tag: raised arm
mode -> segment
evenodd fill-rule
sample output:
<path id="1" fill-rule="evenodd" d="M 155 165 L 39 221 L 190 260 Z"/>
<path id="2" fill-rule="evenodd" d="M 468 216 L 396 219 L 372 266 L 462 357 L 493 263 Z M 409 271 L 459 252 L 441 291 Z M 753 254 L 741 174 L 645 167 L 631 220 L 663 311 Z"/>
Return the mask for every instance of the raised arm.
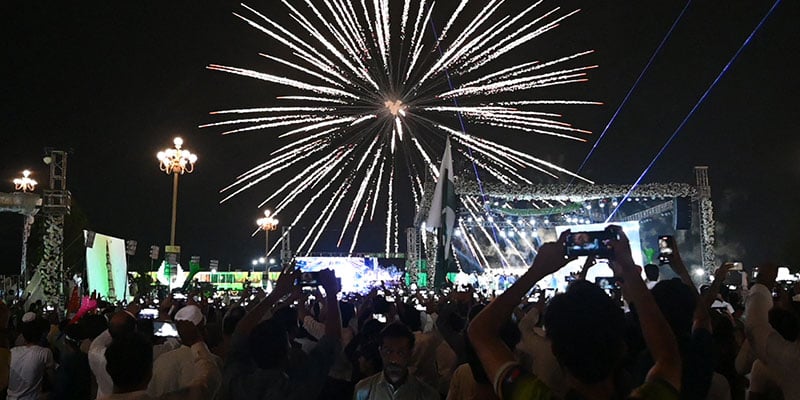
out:
<path id="1" fill-rule="evenodd" d="M 759 359 L 776 368 L 796 368 L 796 363 L 800 355 L 800 351 L 794 342 L 786 341 L 770 324 L 768 320 L 768 314 L 773 305 L 771 290 L 773 289 L 777 275 L 777 265 L 769 263 L 759 266 L 756 282 L 751 288 L 746 302 L 745 315 L 745 329 L 748 340 L 752 349 Z"/>
<path id="2" fill-rule="evenodd" d="M 733 267 L 733 263 L 725 262 L 714 272 L 714 279 L 708 291 L 699 297 L 694 316 L 693 330 L 702 327 L 710 331 L 711 331 L 711 324 L 709 310 L 713 304 L 726 278 L 731 267 Z"/>
<path id="3" fill-rule="evenodd" d="M 641 277 L 639 267 L 635 265 L 632 258 L 628 238 L 619 227 L 612 228 L 619 233 L 619 240 L 614 242 L 614 260 L 612 264 L 617 275 L 622 277 L 622 287 L 624 296 L 636 307 L 644 340 L 655 362 L 653 366 L 648 373 L 646 380 L 650 382 L 661 379 L 667 382 L 677 389 L 681 389 L 681 379 L 682 367 L 677 342 L 671 329 Z"/>
<path id="4" fill-rule="evenodd" d="M 568 261 L 564 255 L 564 244 L 567 232 L 563 233 L 557 242 L 542 245 L 531 267 L 510 287 L 487 306 L 472 320 L 468 328 L 468 335 L 483 366 L 488 377 L 492 379 L 510 362 L 515 362 L 513 353 L 500 338 L 500 330 L 502 326 L 510 317 L 515 307 L 519 304 L 520 300 L 535 284 L 546 276 L 562 268 Z"/>
<path id="5" fill-rule="evenodd" d="M 342 334 L 342 326 L 340 310 L 338 303 L 337 295 L 341 289 L 339 284 L 333 271 L 328 268 L 319 272 L 319 278 L 321 284 L 325 290 L 325 305 L 326 309 L 325 330 L 325 336 L 332 338 L 336 340 L 341 340 Z"/>
<path id="6" fill-rule="evenodd" d="M 236 327 L 235 332 L 241 334 L 249 334 L 254 328 L 280 299 L 285 296 L 290 294 L 293 289 L 295 281 L 300 275 L 299 271 L 296 272 L 294 262 L 284 268 L 277 281 L 272 292 L 268 296 L 245 315 Z"/>

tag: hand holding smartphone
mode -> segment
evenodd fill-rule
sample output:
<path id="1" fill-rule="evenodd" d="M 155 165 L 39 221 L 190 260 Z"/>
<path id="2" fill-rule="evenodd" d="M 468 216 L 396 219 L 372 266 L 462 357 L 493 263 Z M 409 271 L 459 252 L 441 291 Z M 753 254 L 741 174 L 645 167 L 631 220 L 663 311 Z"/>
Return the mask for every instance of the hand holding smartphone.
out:
<path id="1" fill-rule="evenodd" d="M 658 241 L 659 255 L 659 264 L 662 265 L 671 263 L 673 255 L 675 254 L 675 244 L 674 237 L 670 235 L 663 235 L 659 237 Z"/>

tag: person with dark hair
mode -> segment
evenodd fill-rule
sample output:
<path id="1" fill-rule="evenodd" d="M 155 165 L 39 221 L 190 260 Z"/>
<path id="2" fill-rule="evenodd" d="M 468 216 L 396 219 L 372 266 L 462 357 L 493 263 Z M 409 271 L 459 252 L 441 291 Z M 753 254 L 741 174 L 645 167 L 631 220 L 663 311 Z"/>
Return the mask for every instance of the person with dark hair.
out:
<path id="1" fill-rule="evenodd" d="M 86 335 L 84 326 L 79 323 L 67 324 L 62 331 L 64 335 L 64 344 L 56 373 L 53 391 L 51 400 L 74 399 L 89 399 L 91 395 L 91 374 L 87 354 L 80 350 L 80 344 Z"/>
<path id="2" fill-rule="evenodd" d="M 581 281 L 571 284 L 566 292 L 553 297 L 545 315 L 545 327 L 555 356 L 566 371 L 570 386 L 578 395 L 588 399 L 636 398 L 647 399 L 678 399 L 681 383 L 681 363 L 675 339 L 640 275 L 640 269 L 633 261 L 628 240 L 621 228 L 610 225 L 609 230 L 617 234 L 618 238 L 612 242 L 614 258 L 612 266 L 626 296 L 639 312 L 643 337 L 655 360 L 644 384 L 630 391 L 620 379 L 624 350 L 625 319 L 622 310 L 597 286 Z M 543 381 L 519 365 L 510 349 L 499 337 L 501 328 L 521 299 L 538 281 L 562 268 L 569 261 L 565 256 L 565 241 L 569 231 L 565 231 L 557 242 L 542 245 L 530 269 L 513 285 L 478 314 L 468 327 L 468 335 L 488 376 L 492 378 L 496 394 L 505 399 L 551 399 L 554 392 Z"/>
<path id="3" fill-rule="evenodd" d="M 153 351 L 152 346 L 147 339 L 137 333 L 121 334 L 119 331 L 105 351 L 106 369 L 113 382 L 113 394 L 104 398 L 109 399 L 124 397 L 119 395 L 135 392 L 141 392 L 143 396 L 152 375 L 152 367 Z"/>
<path id="4" fill-rule="evenodd" d="M 329 370 L 341 348 L 341 320 L 336 295 L 341 289 L 332 270 L 325 269 L 319 272 L 319 280 L 326 293 L 326 311 L 325 333 L 308 356 L 308 360 L 302 374 L 287 375 L 289 360 L 290 343 L 286 328 L 282 323 L 274 319 L 261 320 L 280 300 L 294 292 L 295 283 L 300 277 L 300 271 L 292 264 L 284 268 L 271 293 L 262 300 L 240 320 L 234 331 L 228 356 L 225 361 L 223 395 L 231 399 L 312 399 L 317 397 L 321 391 Z"/>
<path id="5" fill-rule="evenodd" d="M 95 338 L 92 342 L 88 353 L 89 363 L 97 383 L 97 397 L 99 398 L 112 393 L 113 386 L 113 382 L 106 369 L 106 359 L 104 355 L 106 349 L 115 338 L 127 336 L 136 332 L 137 326 L 137 317 L 140 307 L 138 302 L 131 302 L 126 309 L 112 314 L 108 325 L 108 329 Z M 162 354 L 180 347 L 180 343 L 176 340 L 171 338 L 167 340 L 162 344 L 153 346 L 153 357 L 157 358 Z M 166 315 L 169 309 L 167 306 L 165 310 L 161 309 L 163 315 Z M 165 301 L 161 306 L 165 306 L 171 302 Z"/>
<path id="6" fill-rule="evenodd" d="M 338 305 L 342 318 L 342 348 L 329 372 L 327 381 L 325 387 L 325 392 L 330 400 L 341 399 L 351 399 L 354 385 L 351 379 L 353 375 L 353 368 L 344 350 L 354 338 L 355 334 L 349 324 L 355 313 L 353 305 L 339 300 Z M 304 295 L 295 320 L 299 319 L 302 323 L 303 328 L 313 340 L 318 341 L 324 335 L 325 329 L 324 324 L 310 315 L 305 305 L 307 296 Z M 327 311 L 324 307 L 320 313 L 320 317 L 324 316 Z M 322 296 L 319 299 L 322 303 L 327 303 Z M 321 296 L 317 291 L 317 296 Z M 315 346 L 317 342 L 312 342 Z"/>
<path id="7" fill-rule="evenodd" d="M 141 334 L 135 332 L 116 336 L 103 354 L 106 360 L 106 370 L 113 383 L 112 394 L 100 397 L 99 400 L 198 400 L 210 398 L 210 393 L 209 384 L 215 382 L 214 372 L 216 367 L 207 348 L 200 338 L 200 331 L 188 321 L 178 321 L 184 325 L 186 342 L 192 342 L 191 349 L 195 356 L 193 366 L 196 374 L 191 383 L 175 391 L 156 396 L 150 396 L 146 390 L 152 377 L 154 350 L 149 340 Z"/>
<path id="8" fill-rule="evenodd" d="M 40 346 L 43 335 L 42 324 L 31 312 L 24 314 L 21 329 L 24 340 L 24 345 L 11 348 L 11 355 L 7 396 L 8 400 L 32 400 L 41 398 L 42 385 L 45 379 L 54 383 L 55 364 L 52 351 L 48 348 Z"/>
<path id="9" fill-rule="evenodd" d="M 361 329 L 351 342 L 345 349 L 345 353 L 353 366 L 353 372 L 351 382 L 357 382 L 365 377 L 373 375 L 382 370 L 382 362 L 379 350 L 380 345 L 379 338 L 380 333 L 386 325 L 377 320 L 369 318 L 363 325 Z"/>
<path id="10" fill-rule="evenodd" d="M 659 269 L 658 265 L 652 264 L 647 264 L 643 267 L 646 277 L 646 285 L 648 289 L 652 289 L 658 282 L 659 278 Z"/>
<path id="11" fill-rule="evenodd" d="M 355 389 L 354 400 L 432 400 L 441 398 L 436 390 L 420 381 L 414 375 L 409 373 L 409 365 L 415 342 L 415 336 L 407 326 L 397 322 L 387 325 L 380 333 L 380 352 L 383 364 L 383 371 L 358 382 Z"/>
<path id="12" fill-rule="evenodd" d="M 490 378 L 487 375 L 470 341 L 466 337 L 464 350 L 467 362 L 459 366 L 455 371 L 451 380 L 447 396 L 447 400 L 490 400 L 498 398 L 492 387 Z M 521 338 L 521 332 L 517 325 L 510 319 L 505 322 L 501 329 L 500 336 L 503 342 L 511 349 L 515 348 L 518 344 Z M 470 311 L 470 317 L 473 318 L 484 307 L 479 305 L 474 307 Z"/>

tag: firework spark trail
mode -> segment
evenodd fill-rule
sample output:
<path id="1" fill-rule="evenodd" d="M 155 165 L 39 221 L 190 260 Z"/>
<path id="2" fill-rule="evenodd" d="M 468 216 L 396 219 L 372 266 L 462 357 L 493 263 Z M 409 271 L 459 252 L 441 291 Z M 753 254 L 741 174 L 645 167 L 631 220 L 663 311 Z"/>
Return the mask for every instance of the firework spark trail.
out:
<path id="1" fill-rule="evenodd" d="M 296 252 L 301 253 L 303 248 L 312 236 L 314 236 L 305 255 L 309 255 L 315 244 L 323 232 L 325 227 L 331 218 L 336 207 L 343 197 L 346 192 L 346 186 L 342 185 L 337 188 L 330 202 L 323 209 L 319 219 L 317 219 L 309 230 L 309 232 L 316 232 L 315 236 L 311 234 L 307 235 L 298 247 Z"/>
<path id="2" fill-rule="evenodd" d="M 520 237 L 523 244 L 529 247 L 531 251 L 536 251 L 536 250 L 533 244 L 530 240 L 529 241 L 526 234 L 525 236 L 525 231 L 518 229 L 518 227 L 512 225 L 512 228 L 516 234 Z M 535 226 L 534 228 L 531 229 L 535 229 Z"/>
<path id="3" fill-rule="evenodd" d="M 386 161 L 385 158 L 381 157 L 382 159 L 381 166 L 379 170 L 379 173 L 376 186 L 379 188 L 382 184 Z M 377 208 L 377 204 L 379 196 L 377 194 L 374 196 L 370 213 L 370 221 L 374 221 L 374 215 Z"/>
<path id="4" fill-rule="evenodd" d="M 329 199 L 300 247 L 310 252 L 334 218 L 346 217 L 337 247 L 356 230 L 349 247 L 353 251 L 367 216 L 375 222 L 375 213 L 387 211 L 385 251 L 399 250 L 400 203 L 395 191 L 406 182 L 403 170 L 408 171 L 415 208 L 419 210 L 424 191 L 422 175 L 434 177 L 439 173 L 433 157 L 443 136 L 456 137 L 460 154 L 505 184 L 531 184 L 528 174 L 535 171 L 555 177 L 559 175 L 577 176 L 566 169 L 483 137 L 446 127 L 440 121 L 455 114 L 479 126 L 506 128 L 529 135 L 543 134 L 578 140 L 589 132 L 562 121 L 560 114 L 531 109 L 538 105 L 595 105 L 600 103 L 573 99 L 538 99 L 530 95 L 540 88 L 582 82 L 594 65 L 576 66 L 570 64 L 592 52 L 586 51 L 555 59 L 526 61 L 492 70 L 493 61 L 552 30 L 576 12 L 562 12 L 558 7 L 533 15 L 544 0 L 528 5 L 512 15 L 503 15 L 500 9 L 507 1 L 493 0 L 472 8 L 469 0 L 454 1 L 441 34 L 427 35 L 425 27 L 433 24 L 434 2 L 405 0 L 393 8 L 390 0 L 281 0 L 288 11 L 288 22 L 280 23 L 243 4 L 250 16 L 234 15 L 290 52 L 284 55 L 263 53 L 260 58 L 291 73 L 287 76 L 272 68 L 269 72 L 211 63 L 208 69 L 256 79 L 291 91 L 275 97 L 295 107 L 250 107 L 214 112 L 217 117 L 250 114 L 245 118 L 232 118 L 206 124 L 202 127 L 225 127 L 227 134 L 260 130 L 273 131 L 288 142 L 271 152 L 271 159 L 238 176 L 233 184 L 223 189 L 224 201 L 291 168 L 296 172 L 261 204 L 280 198 L 278 205 L 284 212 L 292 203 L 308 197 Z M 392 14 L 401 23 L 400 27 L 393 26 Z M 489 104 L 479 97 L 494 96 Z M 514 93 L 513 100 L 498 97 Z M 463 84 L 454 85 L 450 74 Z M 406 166 L 394 171 L 404 159 Z M 296 217 L 291 226 L 301 223 Z"/>
<path id="5" fill-rule="evenodd" d="M 289 180 L 276 190 L 258 206 L 260 207 L 277 197 L 283 194 L 285 190 L 296 187 L 302 190 L 311 185 L 310 181 L 320 176 L 319 170 L 316 167 L 326 165 L 327 169 L 331 169 L 341 162 L 342 158 L 332 164 L 328 165 L 329 162 L 337 158 L 336 154 L 332 153 L 314 163 L 308 168 L 304 170 L 293 178 Z M 307 174 L 309 178 L 299 185 L 295 185 L 299 180 L 304 179 Z"/>
<path id="6" fill-rule="evenodd" d="M 481 223 L 477 225 L 480 230 L 486 237 L 496 251 L 504 267 L 511 265 L 505 257 L 502 252 L 498 245 L 496 240 L 487 232 Z M 465 207 L 475 221 L 480 221 L 477 214 L 473 209 L 480 210 L 480 208 L 470 197 L 466 197 Z"/>
<path id="7" fill-rule="evenodd" d="M 366 174 L 366 179 L 363 180 L 360 186 L 349 212 L 338 241 L 337 242 L 337 247 L 340 247 L 343 238 L 346 232 L 348 227 L 354 216 L 357 208 L 366 192 L 368 185 L 378 161 L 378 157 L 373 157 L 373 161 Z M 362 165 L 371 154 L 372 148 L 378 144 L 378 137 L 375 137 L 369 149 L 364 154 L 358 165 L 355 169 L 355 171 L 359 171 Z M 357 235 L 355 235 L 353 242 L 357 241 Z"/>
<path id="8" fill-rule="evenodd" d="M 363 78 L 368 82 L 372 83 L 375 89 L 379 90 L 379 86 L 371 78 L 362 68 L 357 68 L 329 41 L 319 32 L 303 14 L 299 12 L 285 0 L 283 0 L 283 3 L 292 10 L 292 15 L 299 24 L 313 37 L 321 44 L 350 71 Z M 324 18 L 320 17 L 324 25 L 328 28 L 329 31 L 333 32 L 333 28 L 329 24 L 325 23 Z M 361 59 L 355 57 L 356 63 Z M 316 11 L 312 4 L 312 10 Z M 307 0 L 306 4 L 310 4 Z"/>
<path id="9" fill-rule="evenodd" d="M 467 27 L 454 41 L 442 55 L 439 59 L 420 79 L 415 85 L 414 89 L 418 88 L 433 76 L 448 69 L 449 61 L 456 52 L 458 52 L 462 45 L 469 37 L 499 6 L 496 0 L 492 0 Z"/>
<path id="10" fill-rule="evenodd" d="M 281 211 L 286 207 L 297 197 L 302 194 L 305 190 L 313 188 L 318 184 L 333 170 L 338 166 L 338 163 L 331 163 L 323 168 L 316 170 L 302 182 L 296 185 L 287 195 L 283 197 L 275 208 L 275 212 L 276 214 Z M 270 198 L 266 199 L 259 204 L 259 208 L 268 202 L 268 201 L 277 196 L 274 194 Z M 285 188 L 280 188 L 284 190 L 289 187 L 285 184 Z"/>
<path id="11" fill-rule="evenodd" d="M 403 82 L 405 84 L 408 80 L 417 63 L 422 52 L 422 37 L 424 33 L 424 28 L 429 22 L 432 16 L 433 6 L 429 7 L 428 12 L 423 21 L 421 20 L 425 6 L 425 0 L 422 0 L 418 13 L 412 38 L 412 46 L 413 50 L 409 67 Z"/>
<path id="12" fill-rule="evenodd" d="M 250 188 L 276 174 L 290 167 L 295 163 L 311 156 L 315 153 L 322 150 L 324 148 L 320 147 L 304 154 L 301 154 L 300 150 L 286 153 L 286 157 L 282 157 L 281 159 L 276 158 L 275 164 L 283 158 L 291 160 L 271 170 L 268 166 L 275 163 L 269 162 L 264 164 L 264 170 L 268 169 L 270 170 L 258 178 L 251 181 L 243 185 L 222 199 L 219 203 L 223 203 L 245 190 Z M 250 178 L 241 178 L 237 180 L 236 185 L 239 185 L 248 180 Z M 292 158 L 295 154 L 299 155 L 295 158 Z M 313 145 L 312 143 L 309 147 Z"/>
<path id="13" fill-rule="evenodd" d="M 519 46 L 539 36 L 556 27 L 558 22 L 571 16 L 578 12 L 577 10 L 564 16 L 533 32 L 518 38 L 512 42 L 507 44 L 503 47 L 498 49 L 502 44 L 503 42 L 484 51 L 480 60 L 472 60 L 475 64 L 470 67 L 467 72 L 475 71 L 486 64 Z M 515 33 L 505 38 L 504 41 L 517 37 L 516 31 Z"/>
<path id="14" fill-rule="evenodd" d="M 489 264 L 485 257 L 480 249 L 476 250 L 477 242 L 474 246 L 471 239 L 473 238 L 469 230 L 459 223 L 459 228 L 470 252 L 475 260 L 481 261 L 482 260 L 487 267 Z"/>
<path id="15" fill-rule="evenodd" d="M 320 198 L 344 171 L 345 170 L 339 169 L 323 188 L 321 188 L 295 216 L 294 220 L 288 225 L 291 227 L 295 226 L 303 217 L 307 211 L 308 211 L 318 198 Z M 284 239 L 283 234 L 279 239 L 273 246 L 268 253 L 272 253 L 277 247 Z M 279 213 L 276 210 L 275 214 Z M 298 252 L 299 254 L 299 247 Z"/>
<path id="16" fill-rule="evenodd" d="M 512 250 L 512 253 L 516 255 L 521 261 L 523 266 L 524 266 L 528 263 L 522 254 L 517 248 L 515 242 L 514 244 L 514 240 L 506 235 L 505 239 L 507 243 L 507 246 L 510 246 Z M 512 232 L 513 234 L 513 231 L 509 231 Z"/>
<path id="17" fill-rule="evenodd" d="M 387 214 L 387 218 L 386 225 L 389 233 L 386 237 L 386 247 L 385 252 L 388 253 L 390 252 L 390 240 L 392 231 L 392 212 L 394 207 L 393 196 L 393 187 L 392 183 L 394 178 L 394 166 L 392 163 L 391 167 L 391 171 L 389 177 Z"/>

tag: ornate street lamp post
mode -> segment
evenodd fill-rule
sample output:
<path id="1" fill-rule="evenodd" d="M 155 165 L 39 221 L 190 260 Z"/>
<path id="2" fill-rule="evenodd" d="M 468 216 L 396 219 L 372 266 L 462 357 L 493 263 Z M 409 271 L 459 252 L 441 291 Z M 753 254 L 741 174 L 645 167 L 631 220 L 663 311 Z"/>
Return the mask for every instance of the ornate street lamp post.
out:
<path id="1" fill-rule="evenodd" d="M 197 160 L 197 155 L 192 153 L 186 149 L 182 149 L 183 141 L 180 137 L 176 137 L 173 141 L 175 147 L 158 152 L 157 157 L 160 163 L 160 169 L 167 174 L 173 174 L 174 178 L 173 183 L 172 213 L 171 222 L 170 245 L 175 246 L 175 238 L 176 216 L 179 175 L 193 172 L 194 164 Z"/>
<path id="2" fill-rule="evenodd" d="M 256 220 L 256 224 L 265 232 L 265 250 L 264 257 L 267 258 L 269 257 L 269 232 L 276 230 L 279 223 L 279 221 L 271 215 L 271 210 L 264 210 L 264 217 Z"/>
<path id="3" fill-rule="evenodd" d="M 33 191 L 38 182 L 29 177 L 31 173 L 29 170 L 25 170 L 22 172 L 23 176 L 22 178 L 16 178 L 12 181 L 15 185 L 15 190 L 20 190 L 24 192 Z"/>

